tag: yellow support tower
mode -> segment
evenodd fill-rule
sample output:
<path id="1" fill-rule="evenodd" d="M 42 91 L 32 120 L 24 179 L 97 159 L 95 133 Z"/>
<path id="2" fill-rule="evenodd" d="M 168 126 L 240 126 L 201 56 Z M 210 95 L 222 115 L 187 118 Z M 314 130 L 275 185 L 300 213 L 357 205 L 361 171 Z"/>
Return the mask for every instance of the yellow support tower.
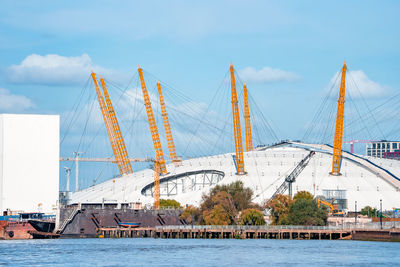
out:
<path id="1" fill-rule="evenodd" d="M 161 175 L 163 175 L 167 173 L 165 161 L 159 135 L 155 119 L 150 100 L 146 86 L 143 76 L 143 71 L 141 67 L 139 65 L 138 70 L 139 76 L 140 78 L 143 95 L 149 124 L 152 137 L 153 144 L 155 149 L 156 156 L 156 160 L 159 164 L 159 170 Z"/>
<path id="2" fill-rule="evenodd" d="M 168 115 L 166 110 L 165 103 L 162 93 L 161 86 L 161 85 L 158 80 L 157 82 L 157 86 L 159 97 L 163 120 L 165 132 L 170 156 L 172 162 L 177 163 L 181 161 L 177 158 L 176 153 L 174 142 L 169 122 Z"/>
<path id="3" fill-rule="evenodd" d="M 103 90 L 104 96 L 108 110 L 110 120 L 113 127 L 114 138 L 117 146 L 118 146 L 118 150 L 119 156 L 122 162 L 124 174 L 130 174 L 133 172 L 130 160 L 127 151 L 124 140 L 122 136 L 121 132 L 116 116 L 113 106 L 108 93 L 104 79 L 101 76 L 100 80 Z"/>
<path id="4" fill-rule="evenodd" d="M 251 128 L 251 124 L 248 99 L 247 88 L 246 84 L 245 83 L 243 89 L 244 97 L 244 112 L 245 126 L 246 146 L 246 151 L 248 152 L 253 150 L 252 137 Z"/>
<path id="5" fill-rule="evenodd" d="M 346 74 L 347 68 L 346 63 L 343 64 L 340 88 L 338 103 L 335 132 L 334 141 L 333 153 L 332 170 L 331 175 L 340 175 L 341 159 L 343 131 L 344 118 L 345 96 Z"/>
<path id="6" fill-rule="evenodd" d="M 104 99 L 99 86 L 96 77 L 96 75 L 93 71 L 91 74 L 95 87 L 96 92 L 98 99 L 100 108 L 102 113 L 106 128 L 110 141 L 112 148 L 117 164 L 121 177 L 124 173 L 124 170 L 122 161 L 119 154 L 118 147 L 115 141 L 113 133 L 113 127 L 109 117 L 108 110 L 104 101 Z"/>
<path id="7" fill-rule="evenodd" d="M 159 181 L 160 166 L 157 160 L 154 163 L 154 206 L 157 211 L 160 207 L 160 179 Z"/>
<path id="8" fill-rule="evenodd" d="M 236 87 L 234 72 L 234 69 L 232 63 L 231 63 L 230 67 L 231 85 L 232 112 L 233 118 L 234 133 L 235 145 L 236 158 L 237 174 L 241 175 L 245 174 L 244 161 L 243 153 L 242 136 L 240 124 L 239 110 L 238 103 Z"/>

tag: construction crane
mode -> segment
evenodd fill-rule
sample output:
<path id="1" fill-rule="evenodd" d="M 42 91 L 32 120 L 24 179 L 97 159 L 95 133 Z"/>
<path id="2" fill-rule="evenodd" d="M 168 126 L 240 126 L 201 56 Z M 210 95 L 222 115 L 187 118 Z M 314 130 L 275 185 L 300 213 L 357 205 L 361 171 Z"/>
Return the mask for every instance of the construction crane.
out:
<path id="1" fill-rule="evenodd" d="M 235 144 L 236 161 L 237 171 L 237 175 L 241 175 L 245 174 L 244 160 L 243 151 L 242 138 L 242 134 L 240 124 L 240 120 L 238 103 L 236 87 L 234 71 L 233 65 L 232 62 L 230 66 L 231 88 L 232 113 L 233 119 L 234 136 Z"/>
<path id="2" fill-rule="evenodd" d="M 149 125 L 153 143 L 155 151 L 156 157 L 155 161 L 156 160 L 159 164 L 159 170 L 161 175 L 163 175 L 167 173 L 166 164 L 164 158 L 163 152 L 157 127 L 153 111 L 150 100 L 145 82 L 143 76 L 143 72 L 142 68 L 138 65 L 138 71 L 142 89 L 144 100 Z"/>
<path id="3" fill-rule="evenodd" d="M 121 176 L 125 174 L 126 172 L 123 161 L 122 160 L 118 145 L 115 139 L 114 127 L 113 126 L 111 120 L 109 116 L 109 112 L 104 99 L 98 83 L 96 78 L 96 74 L 92 71 L 91 75 L 94 83 L 97 96 L 99 104 L 109 138 L 116 161 Z"/>
<path id="4" fill-rule="evenodd" d="M 162 92 L 161 85 L 159 81 L 157 81 L 157 86 L 160 103 L 162 115 L 164 126 L 167 141 L 168 145 L 169 153 L 171 160 L 175 165 L 180 164 L 178 163 L 182 161 L 176 156 L 176 152 L 173 138 L 169 122 L 168 115 L 166 110 L 165 103 Z"/>
<path id="5" fill-rule="evenodd" d="M 341 160 L 343 132 L 344 115 L 345 99 L 346 76 L 347 67 L 345 62 L 342 69 L 340 89 L 339 94 L 337 111 L 335 131 L 333 151 L 332 166 L 332 170 L 331 175 L 340 175 Z"/>
<path id="6" fill-rule="evenodd" d="M 244 98 L 244 113 L 245 127 L 246 147 L 246 151 L 248 152 L 252 150 L 253 150 L 252 137 L 251 128 L 251 124 L 248 99 L 247 87 L 245 83 L 243 88 Z"/>
<path id="7" fill-rule="evenodd" d="M 118 148 L 119 158 L 121 159 L 123 168 L 124 174 L 130 174 L 133 172 L 132 168 L 131 163 L 129 160 L 127 151 L 124 140 L 122 136 L 121 132 L 116 116 L 113 106 L 108 93 L 104 79 L 101 76 L 100 81 L 103 89 L 104 97 L 105 98 L 111 124 L 113 127 L 113 133 L 115 141 L 116 144 Z"/>
<path id="8" fill-rule="evenodd" d="M 275 196 L 279 194 L 284 194 L 288 188 L 289 190 L 289 196 L 292 197 L 292 185 L 296 180 L 298 176 L 304 169 L 308 164 L 311 158 L 315 153 L 314 151 L 311 151 L 306 157 L 302 159 L 289 175 L 286 177 L 284 181 L 272 196 L 270 200 L 274 199 Z"/>

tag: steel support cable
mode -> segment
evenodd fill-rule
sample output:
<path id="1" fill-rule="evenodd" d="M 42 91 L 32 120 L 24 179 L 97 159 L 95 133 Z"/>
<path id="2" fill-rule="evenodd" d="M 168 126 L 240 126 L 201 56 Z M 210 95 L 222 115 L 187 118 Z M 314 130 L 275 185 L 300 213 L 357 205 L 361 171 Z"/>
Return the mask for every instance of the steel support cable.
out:
<path id="1" fill-rule="evenodd" d="M 365 123 L 365 121 L 361 119 L 361 114 L 355 102 L 356 101 L 352 99 L 351 93 L 350 91 L 352 90 L 348 90 L 348 96 L 350 101 L 349 102 L 353 104 L 362 124 L 364 125 L 363 129 L 360 129 L 360 131 L 364 129 L 366 129 L 370 138 L 371 139 L 372 139 L 372 135 L 369 130 L 369 129 Z M 345 131 L 347 127 L 348 128 L 349 128 L 347 124 L 344 128 Z M 352 140 L 354 140 L 353 138 Z M 353 81 L 354 83 L 354 80 Z M 362 95 L 361 96 L 362 98 Z"/>
<path id="2" fill-rule="evenodd" d="M 260 114 L 261 120 L 265 125 L 260 126 L 264 129 L 264 130 L 267 135 L 269 135 L 277 141 L 279 141 L 279 139 L 271 126 L 268 121 L 265 117 L 263 112 L 261 110 L 252 96 L 252 95 L 249 91 L 248 94 L 248 98 L 251 103 L 251 107 L 255 107 L 249 110 L 252 114 L 256 114 L 255 112 L 257 112 Z M 238 84 L 243 88 L 244 84 L 236 70 L 235 71 L 235 76 L 238 81 Z M 243 96 L 243 92 L 241 89 L 239 97 L 240 98 Z M 242 101 L 240 101 L 242 109 L 243 110 L 243 99 L 241 99 Z M 255 122 L 257 120 L 257 116 L 251 115 L 253 116 Z M 253 123 L 254 127 L 256 126 Z M 266 126 L 264 127 L 263 128 L 262 126 Z"/>
<path id="3" fill-rule="evenodd" d="M 188 121 L 181 117 L 185 116 L 186 116 L 194 120 L 198 120 L 198 118 L 191 116 L 192 115 L 182 113 L 180 110 L 176 110 L 176 109 L 168 105 L 167 105 L 169 110 L 175 111 L 177 112 L 170 112 L 172 119 L 171 121 L 183 122 Z M 204 121 L 203 126 L 208 126 L 215 129 L 220 130 L 222 129 L 220 128 L 219 128 L 209 122 Z M 175 116 L 179 116 L 180 118 L 177 120 L 175 120 Z M 209 140 L 207 139 L 203 140 L 207 143 L 209 143 Z M 194 113 L 194 109 L 193 111 L 187 112 L 190 113 Z M 188 127 L 184 127 L 186 131 L 187 128 Z M 189 110 L 193 110 L 191 109 L 188 107 Z M 168 95 L 169 97 L 169 94 L 165 94 Z M 172 102 L 174 102 L 173 100 Z"/>
<path id="4" fill-rule="evenodd" d="M 89 143 L 87 147 L 87 151 L 89 149 L 102 129 L 103 125 L 101 125 L 97 128 L 99 129 L 97 130 L 95 135 Z M 121 95 L 116 103 L 116 106 L 118 106 L 119 102 L 120 102 L 122 98 Z M 113 87 L 108 88 L 110 89 Z M 108 83 L 108 80 L 107 81 Z M 88 118 L 89 120 L 89 117 Z"/>
<path id="5" fill-rule="evenodd" d="M 330 122 L 335 122 L 335 113 L 337 107 L 336 102 L 331 103 L 331 106 L 326 110 L 330 113 L 328 113 L 328 117 L 325 124 L 325 129 L 321 137 L 320 143 L 327 143 L 331 142 L 328 140 L 332 139 L 333 129 L 334 131 L 334 124 L 336 123 L 331 124 Z M 330 92 L 332 94 L 328 99 L 328 100 L 333 98 L 337 100 L 336 95 L 334 97 L 333 95 L 333 88 L 335 88 L 336 83 L 338 80 L 338 78 L 342 72 L 339 72 L 337 78 L 335 82 L 332 86 Z M 322 115 L 321 118 L 323 118 Z"/>
<path id="6" fill-rule="evenodd" d="M 258 142 L 258 144 L 265 144 L 265 142 L 266 140 L 263 141 L 263 137 L 261 136 L 261 132 L 265 132 L 263 133 L 266 134 L 266 138 L 268 135 L 270 139 L 273 135 L 270 130 L 270 133 L 267 124 L 266 126 L 262 118 L 259 117 L 255 110 L 256 109 L 255 107 L 251 109 L 250 110 L 250 115 L 252 119 L 253 117 L 253 124 L 252 124 L 254 131 L 253 131 L 256 135 L 256 139 Z M 249 93 L 249 99 L 252 106 L 254 105 L 252 101 L 252 98 Z"/>
<path id="7" fill-rule="evenodd" d="M 320 143 L 330 143 L 331 140 L 333 136 L 335 123 L 335 112 L 337 107 L 336 105 L 332 105 L 328 110 L 329 113 L 328 114 L 327 122 L 325 125 L 325 129 L 320 138 L 319 144 Z M 330 122 L 334 122 L 334 123 L 330 123 Z"/>
<path id="8" fill-rule="evenodd" d="M 277 141 L 279 141 L 279 139 L 276 134 L 274 130 L 270 124 L 268 119 L 264 116 L 264 114 L 259 107 L 252 96 L 252 94 L 248 92 L 248 96 L 251 103 L 254 108 L 253 110 L 255 113 L 256 115 L 258 112 L 260 120 L 263 122 L 261 126 L 265 126 L 266 133 L 268 132 L 271 137 Z M 258 118 L 257 114 L 255 117 L 256 118 Z"/>
<path id="9" fill-rule="evenodd" d="M 94 105 L 95 101 L 91 101 L 92 103 L 88 112 L 86 121 L 85 122 L 82 135 L 81 134 L 80 142 L 79 140 L 77 151 L 79 151 L 84 137 L 86 134 L 87 127 L 90 119 L 90 115 L 91 115 Z"/>
<path id="10" fill-rule="evenodd" d="M 329 98 L 327 102 L 325 106 L 325 108 L 321 113 L 320 119 L 316 126 L 313 126 L 321 130 L 318 132 L 317 130 L 315 137 L 315 142 L 318 143 L 327 143 L 327 140 L 332 138 L 335 125 L 335 113 L 337 106 L 337 102 L 335 101 L 328 101 L 333 98 Z"/>
<path id="11" fill-rule="evenodd" d="M 217 145 L 220 144 L 222 145 L 220 146 L 224 146 L 224 141 L 226 140 L 222 139 L 226 136 L 225 135 L 224 133 L 230 133 L 233 131 L 226 130 L 227 126 L 228 126 L 232 125 L 226 121 L 223 123 L 223 127 L 222 129 L 219 133 L 218 138 L 217 136 L 216 141 L 212 147 L 214 149 L 213 153 L 217 152 L 214 150 L 219 146 Z M 232 115 L 232 112 L 230 112 L 229 117 L 233 116 Z M 223 150 L 224 147 L 222 147 Z M 221 147 L 220 148 L 221 150 Z"/>
<path id="12" fill-rule="evenodd" d="M 102 129 L 103 125 L 99 126 L 95 134 L 91 140 L 89 142 L 87 146 L 85 151 L 89 150 L 89 149 L 96 139 Z M 85 124 L 84 131 L 86 131 L 86 130 L 90 116 L 88 116 Z M 82 142 L 82 138 L 83 134 L 82 134 L 78 147 L 78 151 L 80 147 L 80 146 Z M 94 101 L 92 101 L 92 105 L 90 111 L 90 115 L 93 109 Z M 117 102 L 117 106 L 118 105 L 121 99 L 121 96 L 120 96 Z"/>
<path id="13" fill-rule="evenodd" d="M 223 128 L 218 132 L 214 133 L 217 135 L 216 141 L 213 147 L 212 146 L 213 152 L 214 153 L 218 152 L 216 150 L 218 147 L 218 142 L 220 145 L 219 150 L 225 151 L 229 151 L 229 153 L 232 149 L 231 134 L 233 132 L 233 128 L 230 127 L 232 125 L 230 121 L 226 120 L 221 120 L 220 124 L 221 124 Z M 223 105 L 221 104 L 216 112 L 227 118 L 232 118 L 232 112 L 228 105 Z M 222 98 L 220 101 L 221 103 L 225 103 L 227 98 L 228 100 L 230 97 L 230 93 L 229 91 L 226 87 L 225 90 L 222 90 Z M 228 136 L 228 140 L 227 144 L 224 138 Z M 216 120 L 215 123 L 219 123 Z M 228 130 L 227 127 L 229 127 L 230 128 Z"/>
<path id="14" fill-rule="evenodd" d="M 174 117 L 174 113 L 172 112 L 169 112 L 170 117 L 173 118 Z M 167 93 L 165 93 L 169 90 L 164 90 L 164 93 L 167 97 Z M 170 111 L 171 109 L 168 105 L 168 110 Z M 178 111 L 179 114 L 183 112 L 179 111 Z M 190 112 L 194 113 L 194 109 L 193 111 Z M 156 111 L 156 112 L 160 113 L 157 111 Z M 146 73 L 148 73 L 147 71 Z M 150 81 L 149 83 L 151 83 Z M 158 113 L 157 115 L 159 115 Z M 172 119 L 171 121 L 173 121 Z M 185 121 L 184 119 L 183 121 Z"/>
<path id="15" fill-rule="evenodd" d="M 161 85 L 166 88 L 170 89 L 171 91 L 175 92 L 175 94 L 180 96 L 182 98 L 186 99 L 187 101 L 196 102 L 188 96 L 183 93 L 180 91 L 174 88 L 175 87 L 167 83 L 162 81 L 163 80 L 157 77 L 151 73 L 145 70 L 142 71 L 150 76 L 151 76 L 156 80 L 160 81 Z"/>
<path id="16" fill-rule="evenodd" d="M 166 104 L 166 106 L 168 109 L 169 110 L 176 111 L 177 113 L 181 113 L 195 120 L 201 121 L 202 120 L 191 115 L 189 114 L 193 114 L 196 113 L 196 110 L 186 105 L 185 107 L 186 111 L 184 112 L 183 112 L 180 110 L 179 110 L 172 105 Z M 172 103 L 174 104 L 177 103 L 173 100 L 176 99 L 183 95 L 184 94 L 178 94 L 172 93 L 168 90 L 165 90 L 166 99 Z M 215 128 L 215 129 L 219 129 L 219 128 L 209 122 L 203 121 L 203 123 Z M 197 103 L 186 96 L 184 100 L 190 100 L 189 104 L 191 102 Z M 173 96 L 170 100 L 169 98 L 170 92 Z M 176 104 L 175 106 L 179 106 L 179 104 Z"/>
<path id="17" fill-rule="evenodd" d="M 212 98 L 211 102 L 208 106 L 206 110 L 206 111 L 202 117 L 202 118 L 196 128 L 195 133 L 197 132 L 199 128 L 201 123 L 204 119 L 208 113 L 209 110 L 211 106 L 214 101 L 215 97 L 217 94 L 219 90 L 219 89 L 222 85 L 226 79 L 227 76 L 229 72 L 228 70 L 225 75 L 223 80 Z M 190 144 L 192 139 L 193 139 L 193 135 L 186 147 L 183 153 L 185 154 L 187 149 Z"/>
<path id="18" fill-rule="evenodd" d="M 248 98 L 252 108 L 250 110 L 253 121 L 256 122 L 256 121 L 261 122 L 260 124 L 261 126 L 256 125 L 256 123 L 253 124 L 255 128 L 259 128 L 263 129 L 264 133 L 268 136 L 268 135 L 277 141 L 279 141 L 279 139 L 276 134 L 269 122 L 269 121 L 261 110 L 252 96 L 252 92 L 248 92 Z M 239 80 L 239 83 L 243 88 L 244 84 L 240 79 L 239 75 L 236 73 L 237 76 Z M 240 97 L 244 96 L 243 95 L 243 92 L 241 91 Z M 243 109 L 243 104 L 242 106 L 243 101 L 240 102 Z"/>
<path id="19" fill-rule="evenodd" d="M 315 131 L 315 125 L 313 124 L 317 124 L 319 121 L 321 117 L 323 112 L 322 112 L 328 100 L 331 98 L 332 92 L 335 86 L 336 85 L 341 72 L 338 72 L 336 76 L 335 80 L 332 84 L 321 104 L 316 108 L 316 112 L 314 114 L 313 118 L 310 123 L 302 139 L 305 140 L 307 140 L 310 136 L 313 131 L 314 129 Z"/>
<path id="20" fill-rule="evenodd" d="M 362 118 L 363 119 L 368 119 L 374 112 L 381 117 L 381 121 L 385 119 L 382 119 L 388 116 L 387 115 L 388 111 L 386 110 L 384 114 L 379 115 L 381 112 L 382 110 L 383 112 L 388 104 L 393 101 L 398 105 L 398 107 L 394 106 L 390 108 L 393 108 L 394 110 L 399 109 L 400 109 L 400 99 L 396 99 L 400 96 L 400 93 L 398 93 L 391 97 L 387 100 L 375 107 L 371 110 L 371 114 L 366 114 L 369 115 Z M 358 119 L 351 123 L 356 123 L 359 119 Z"/>
<path id="21" fill-rule="evenodd" d="M 208 126 L 217 130 L 221 130 L 221 128 L 220 128 L 214 124 L 208 121 L 202 120 L 202 118 L 198 118 L 191 115 L 189 114 L 193 114 L 196 113 L 196 110 L 192 109 L 189 106 L 185 107 L 189 112 L 184 113 L 180 110 L 171 105 L 166 104 L 166 106 L 168 109 L 169 110 L 175 111 L 176 113 L 181 114 L 190 118 L 197 121 L 201 122 L 206 126 Z M 174 104 L 174 101 L 172 100 L 168 100 L 173 104 Z M 219 118 L 217 119 L 221 120 L 223 119 Z"/>
<path id="22" fill-rule="evenodd" d="M 62 145 L 71 128 L 74 121 L 78 117 L 78 113 L 77 110 L 80 104 L 84 94 L 88 87 L 89 86 L 90 76 L 89 76 L 84 86 L 80 91 L 80 93 L 77 98 L 74 102 L 74 104 L 72 108 L 73 112 L 71 114 L 71 119 L 69 120 L 68 116 L 65 121 L 69 121 L 66 131 L 61 139 L 60 146 Z M 74 119 L 75 115 L 77 117 Z"/>
<path id="23" fill-rule="evenodd" d="M 359 92 L 362 100 L 367 108 L 372 117 L 372 118 L 374 121 L 376 126 L 384 138 L 386 139 L 385 135 L 384 135 L 377 122 L 370 109 L 362 95 L 360 90 L 357 85 L 349 71 L 350 77 L 350 78 L 353 82 L 356 88 Z"/>

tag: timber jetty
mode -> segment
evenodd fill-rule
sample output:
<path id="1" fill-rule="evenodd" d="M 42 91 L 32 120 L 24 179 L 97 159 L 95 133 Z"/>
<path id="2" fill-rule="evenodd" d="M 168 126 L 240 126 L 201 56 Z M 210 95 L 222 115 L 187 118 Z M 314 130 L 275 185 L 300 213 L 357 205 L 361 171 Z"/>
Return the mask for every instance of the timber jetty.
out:
<path id="1" fill-rule="evenodd" d="M 340 229 L 336 227 L 326 226 L 230 226 L 196 226 L 192 225 L 178 226 L 172 225 L 170 226 L 144 227 L 136 228 L 98 228 L 98 237 L 103 238 L 145 238 L 200 239 L 301 239 L 334 240 L 363 240 L 386 241 L 400 241 L 400 228 L 384 229 Z"/>
<path id="2" fill-rule="evenodd" d="M 194 238 L 215 239 L 229 239 L 233 238 L 238 239 L 326 239 L 330 240 L 337 239 L 348 239 L 351 234 L 351 229 L 340 229 L 322 226 L 274 226 L 214 226 L 204 226 L 192 225 L 178 226 L 173 225 L 169 226 L 162 226 L 142 228 L 98 228 L 98 237 L 111 238 L 144 238 L 148 237 L 157 238 L 177 238 L 190 239 Z"/>

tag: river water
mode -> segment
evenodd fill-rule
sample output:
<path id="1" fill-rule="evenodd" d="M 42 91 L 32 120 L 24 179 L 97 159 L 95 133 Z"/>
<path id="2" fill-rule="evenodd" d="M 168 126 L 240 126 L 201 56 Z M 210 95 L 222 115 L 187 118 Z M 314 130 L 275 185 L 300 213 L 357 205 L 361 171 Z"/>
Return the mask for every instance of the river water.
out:
<path id="1" fill-rule="evenodd" d="M 11 266 L 144 266 L 255 266 L 278 265 L 305 265 L 310 266 L 333 265 L 341 266 L 346 265 L 400 265 L 400 243 L 384 242 L 370 242 L 338 240 L 334 241 L 324 240 L 274 240 L 196 239 L 131 239 L 77 239 L 0 241 L 0 265 Z"/>

